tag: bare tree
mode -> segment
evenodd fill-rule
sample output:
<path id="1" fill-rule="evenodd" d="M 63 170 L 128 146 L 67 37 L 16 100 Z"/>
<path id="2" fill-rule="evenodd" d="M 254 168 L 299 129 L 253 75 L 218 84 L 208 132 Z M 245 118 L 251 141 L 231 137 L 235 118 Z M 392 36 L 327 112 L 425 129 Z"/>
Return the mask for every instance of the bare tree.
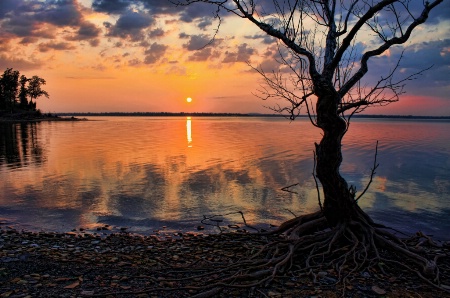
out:
<path id="1" fill-rule="evenodd" d="M 271 107 L 278 112 L 288 112 L 292 119 L 299 115 L 301 109 L 305 109 L 312 123 L 323 131 L 323 136 L 315 151 L 315 175 L 322 186 L 324 198 L 321 210 L 315 213 L 301 216 L 282 224 L 276 233 L 284 233 L 289 241 L 276 247 L 268 264 L 274 269 L 267 274 L 274 277 L 276 271 L 286 267 L 301 253 L 310 252 L 302 269 L 306 271 L 326 259 L 341 273 L 351 263 L 353 269 L 347 271 L 354 271 L 376 260 L 384 260 L 380 247 L 386 248 L 419 266 L 422 273 L 432 275 L 437 273 L 436 263 L 419 254 L 383 226 L 374 222 L 359 206 L 355 188 L 349 185 L 339 172 L 342 159 L 341 145 L 343 136 L 347 132 L 351 116 L 371 106 L 388 104 L 397 101 L 402 93 L 404 84 L 421 73 L 395 80 L 395 74 L 400 62 L 381 76 L 379 80 L 370 86 L 361 81 L 369 71 L 368 63 L 371 58 L 385 54 L 394 46 L 403 44 L 409 40 L 414 30 L 428 19 L 430 11 L 436 8 L 443 0 L 428 1 L 404 0 L 376 0 L 372 1 L 358 0 L 207 0 L 182 0 L 177 5 L 194 5 L 198 2 L 209 3 L 217 8 L 217 17 L 223 12 L 233 14 L 248 21 L 278 41 L 282 70 L 267 71 L 261 68 L 255 68 L 264 78 L 266 84 L 258 95 L 263 99 L 274 98 L 283 98 L 288 105 Z M 360 38 L 371 36 L 371 41 L 363 51 L 356 48 Z M 377 166 L 375 162 L 372 174 Z"/>

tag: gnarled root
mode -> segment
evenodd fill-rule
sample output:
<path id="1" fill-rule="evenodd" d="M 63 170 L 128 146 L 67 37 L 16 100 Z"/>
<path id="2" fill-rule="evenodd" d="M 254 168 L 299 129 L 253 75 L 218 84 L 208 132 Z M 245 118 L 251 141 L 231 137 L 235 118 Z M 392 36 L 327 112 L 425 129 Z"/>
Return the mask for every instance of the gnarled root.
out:
<path id="1" fill-rule="evenodd" d="M 292 269 L 298 275 L 317 277 L 316 273 L 326 270 L 334 270 L 339 280 L 345 284 L 349 276 L 364 270 L 375 268 L 385 274 L 390 265 L 394 268 L 401 267 L 415 273 L 426 282 L 443 290 L 440 286 L 439 271 L 436 260 L 424 250 L 418 248 L 425 243 L 434 246 L 439 246 L 428 237 L 422 234 L 418 234 L 415 241 L 401 239 L 381 225 L 374 223 L 367 214 L 361 211 L 359 217 L 349 222 L 339 224 L 332 228 L 328 227 L 326 219 L 320 211 L 295 218 L 284 223 L 275 231 L 259 234 L 259 236 L 282 235 L 278 241 L 272 241 L 261 247 L 259 251 L 251 256 L 248 260 L 232 265 L 236 273 L 216 284 L 210 283 L 207 287 L 245 287 L 264 286 L 279 274 L 283 274 Z"/>
<path id="2" fill-rule="evenodd" d="M 174 270 L 179 278 L 164 278 L 165 282 L 177 283 L 177 289 L 195 293 L 199 297 L 215 296 L 224 290 L 239 290 L 246 289 L 247 293 L 259 291 L 275 279 L 284 278 L 303 278 L 312 277 L 314 283 L 324 274 L 332 273 L 340 283 L 342 291 L 346 291 L 347 285 L 355 276 L 360 277 L 360 273 L 376 271 L 383 275 L 389 274 L 389 269 L 398 272 L 399 268 L 415 274 L 427 283 L 447 292 L 449 287 L 440 284 L 438 260 L 443 255 L 433 254 L 432 249 L 440 247 L 432 239 L 420 233 L 410 239 L 402 239 L 381 225 L 375 223 L 363 211 L 356 211 L 362 213 L 349 222 L 339 224 L 330 228 L 325 217 L 319 212 L 297 217 L 281 225 L 276 231 L 254 234 L 227 234 L 248 250 L 247 254 L 239 260 L 231 263 L 205 262 Z M 155 287 L 142 292 L 164 292 L 172 289 Z M 225 245 L 221 240 L 217 240 L 217 245 Z M 228 237 L 226 233 L 222 237 Z"/>

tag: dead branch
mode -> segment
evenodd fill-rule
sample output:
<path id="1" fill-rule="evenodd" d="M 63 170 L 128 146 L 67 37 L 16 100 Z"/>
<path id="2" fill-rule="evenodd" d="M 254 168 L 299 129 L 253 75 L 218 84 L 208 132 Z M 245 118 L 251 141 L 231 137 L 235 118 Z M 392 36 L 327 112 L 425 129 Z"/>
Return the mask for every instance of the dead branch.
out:
<path id="1" fill-rule="evenodd" d="M 379 165 L 377 162 L 377 155 L 378 145 L 378 141 L 377 139 L 376 145 L 374 159 L 373 167 L 372 167 L 369 181 L 366 186 L 362 193 L 355 199 L 355 203 L 357 203 L 359 200 L 366 192 L 369 188 L 371 183 L 372 183 L 374 175 L 376 174 L 375 170 L 377 169 Z"/>
<path id="2" fill-rule="evenodd" d="M 286 186 L 280 189 L 283 191 L 287 191 L 285 192 L 293 193 L 297 194 L 297 192 L 289 190 L 291 189 L 288 189 L 294 186 L 296 186 L 300 183 L 296 183 L 288 186 Z"/>

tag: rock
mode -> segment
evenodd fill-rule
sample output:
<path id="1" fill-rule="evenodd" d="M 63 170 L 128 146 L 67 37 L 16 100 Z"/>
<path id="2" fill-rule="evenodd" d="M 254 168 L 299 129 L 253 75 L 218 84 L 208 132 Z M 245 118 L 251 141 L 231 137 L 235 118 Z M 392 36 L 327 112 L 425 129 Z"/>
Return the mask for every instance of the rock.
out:
<path id="1" fill-rule="evenodd" d="M 376 286 L 372 286 L 372 291 L 379 295 L 385 295 L 386 293 L 386 291 L 375 285 Z"/>
<path id="2" fill-rule="evenodd" d="M 66 289 L 73 289 L 79 286 L 80 284 L 80 282 L 78 281 L 75 282 L 69 285 L 64 287 Z"/>
<path id="3" fill-rule="evenodd" d="M 15 284 L 22 285 L 28 284 L 28 281 L 24 280 L 20 280 Z"/>

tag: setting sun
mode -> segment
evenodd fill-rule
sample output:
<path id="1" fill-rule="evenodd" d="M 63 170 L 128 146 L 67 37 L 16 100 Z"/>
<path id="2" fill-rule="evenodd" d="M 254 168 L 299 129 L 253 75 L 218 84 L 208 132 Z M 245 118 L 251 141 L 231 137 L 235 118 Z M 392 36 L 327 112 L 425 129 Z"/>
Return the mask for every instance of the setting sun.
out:
<path id="1" fill-rule="evenodd" d="M 190 97 L 189 97 L 185 100 L 189 103 L 192 102 L 192 98 Z"/>

